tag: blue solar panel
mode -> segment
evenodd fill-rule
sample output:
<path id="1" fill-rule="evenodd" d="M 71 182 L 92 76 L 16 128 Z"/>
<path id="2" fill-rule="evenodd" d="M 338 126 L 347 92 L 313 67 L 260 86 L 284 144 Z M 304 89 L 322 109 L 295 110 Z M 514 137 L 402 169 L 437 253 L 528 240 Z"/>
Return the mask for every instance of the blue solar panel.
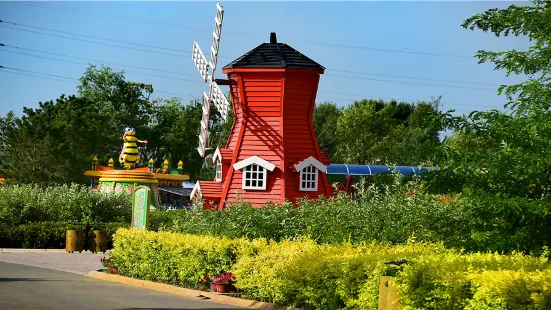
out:
<path id="1" fill-rule="evenodd" d="M 370 165 L 371 170 L 372 174 L 382 173 L 389 172 L 389 167 L 387 166 L 374 165 Z"/>
<path id="2" fill-rule="evenodd" d="M 396 166 L 396 171 L 402 174 L 403 175 L 407 175 L 415 173 L 412 166 Z"/>
<path id="3" fill-rule="evenodd" d="M 393 167 L 389 166 L 377 165 L 369 165 L 347 164 L 331 164 L 327 166 L 327 174 L 350 175 L 374 175 L 374 174 L 390 172 Z M 427 172 L 434 169 L 438 169 L 439 168 L 422 167 L 420 168 L 416 166 L 395 166 L 396 172 L 397 172 L 403 175 L 416 174 Z"/>
<path id="4" fill-rule="evenodd" d="M 350 175 L 371 175 L 371 173 L 370 168 L 366 165 L 358 165 L 350 164 L 352 165 L 347 165 L 349 172 Z"/>
<path id="5" fill-rule="evenodd" d="M 331 164 L 327 166 L 327 174 L 333 174 L 348 175 L 348 171 L 345 164 Z"/>

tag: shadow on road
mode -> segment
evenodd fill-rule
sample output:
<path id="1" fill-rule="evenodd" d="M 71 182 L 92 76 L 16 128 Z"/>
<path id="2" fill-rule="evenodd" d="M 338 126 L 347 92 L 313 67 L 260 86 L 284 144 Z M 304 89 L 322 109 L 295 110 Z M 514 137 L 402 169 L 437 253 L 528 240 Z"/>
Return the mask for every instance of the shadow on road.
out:
<path id="1" fill-rule="evenodd" d="M 122 308 L 116 310 L 219 310 L 232 309 L 230 308 L 199 308 L 195 309 L 189 308 Z M 240 308 L 234 308 L 237 309 L 242 309 Z"/>
<path id="2" fill-rule="evenodd" d="M 0 278 L 0 283 L 5 282 L 31 282 L 50 281 L 65 281 L 67 280 L 51 279 L 32 278 Z"/>

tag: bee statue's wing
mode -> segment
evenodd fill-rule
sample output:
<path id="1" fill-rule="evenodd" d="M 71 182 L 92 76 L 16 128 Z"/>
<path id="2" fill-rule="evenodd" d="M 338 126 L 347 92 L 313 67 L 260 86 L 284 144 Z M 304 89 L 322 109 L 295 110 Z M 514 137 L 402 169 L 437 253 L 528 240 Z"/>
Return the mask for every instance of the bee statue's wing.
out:
<path id="1" fill-rule="evenodd" d="M 121 152 L 119 156 L 119 162 L 122 162 L 123 161 L 123 157 L 124 153 L 126 150 L 126 143 L 123 142 L 123 146 Z"/>

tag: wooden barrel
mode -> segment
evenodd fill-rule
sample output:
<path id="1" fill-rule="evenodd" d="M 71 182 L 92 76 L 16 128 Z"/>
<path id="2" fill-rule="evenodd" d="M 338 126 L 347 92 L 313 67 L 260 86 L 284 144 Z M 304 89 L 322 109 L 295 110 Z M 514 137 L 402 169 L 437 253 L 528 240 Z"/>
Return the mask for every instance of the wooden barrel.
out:
<path id="1" fill-rule="evenodd" d="M 94 253 L 101 252 L 105 253 L 106 252 L 107 244 L 107 235 L 105 231 L 95 230 L 93 231 L 92 231 L 90 235 L 89 246 L 90 251 Z"/>
<path id="2" fill-rule="evenodd" d="M 70 253 L 72 253 L 76 251 L 81 252 L 82 252 L 83 246 L 83 236 L 82 231 L 78 230 L 67 230 L 66 233 L 66 251 Z"/>

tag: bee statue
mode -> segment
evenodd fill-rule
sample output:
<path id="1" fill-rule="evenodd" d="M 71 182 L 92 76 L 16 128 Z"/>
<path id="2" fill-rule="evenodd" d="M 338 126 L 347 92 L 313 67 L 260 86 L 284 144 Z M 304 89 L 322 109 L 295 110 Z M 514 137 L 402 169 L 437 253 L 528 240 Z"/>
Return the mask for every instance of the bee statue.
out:
<path id="1" fill-rule="evenodd" d="M 139 163 L 140 159 L 138 148 L 136 142 L 147 144 L 149 142 L 146 140 L 140 140 L 136 138 L 135 134 L 135 129 L 131 127 L 126 127 L 123 132 L 123 141 L 124 141 L 122 150 L 119 157 L 119 162 L 123 165 L 125 169 L 131 169 L 135 165 Z"/>

